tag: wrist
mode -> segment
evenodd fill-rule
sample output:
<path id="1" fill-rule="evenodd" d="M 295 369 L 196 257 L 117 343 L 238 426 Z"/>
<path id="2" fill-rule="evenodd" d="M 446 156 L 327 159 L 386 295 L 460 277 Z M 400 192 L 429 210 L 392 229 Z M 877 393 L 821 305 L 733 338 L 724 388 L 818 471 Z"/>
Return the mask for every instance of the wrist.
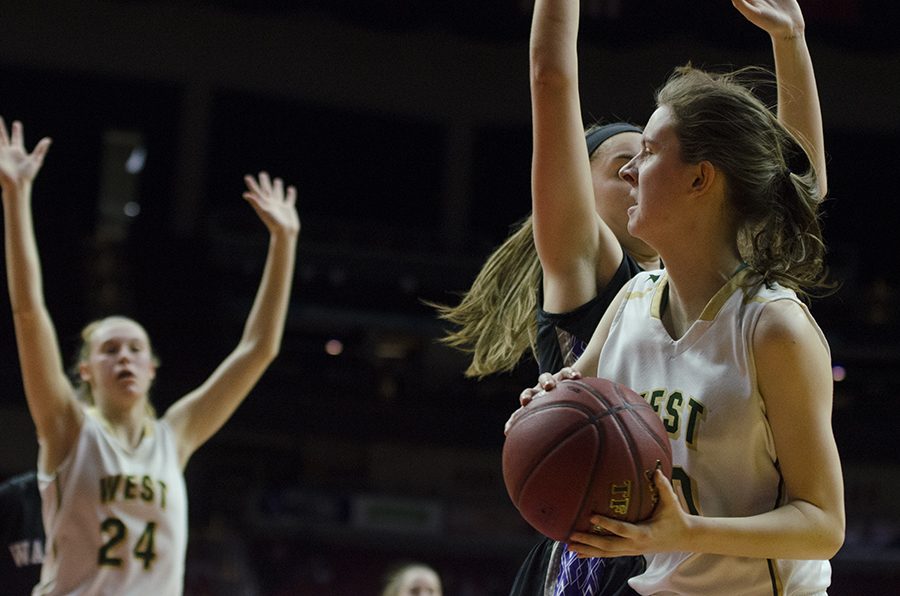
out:
<path id="1" fill-rule="evenodd" d="M 28 196 L 32 187 L 32 181 L 15 180 L 15 181 L 4 182 L 1 186 L 3 196 L 15 199 L 19 199 Z"/>
<path id="2" fill-rule="evenodd" d="M 774 43 L 782 42 L 785 43 L 790 43 L 801 42 L 805 40 L 805 27 L 801 24 L 799 24 L 782 31 L 773 32 L 770 36 Z"/>

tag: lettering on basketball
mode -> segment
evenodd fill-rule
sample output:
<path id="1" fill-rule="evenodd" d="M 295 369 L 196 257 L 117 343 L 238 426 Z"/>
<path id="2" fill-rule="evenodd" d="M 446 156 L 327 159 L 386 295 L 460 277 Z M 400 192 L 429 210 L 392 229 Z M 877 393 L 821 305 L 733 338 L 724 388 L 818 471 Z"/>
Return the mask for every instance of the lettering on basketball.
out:
<path id="1" fill-rule="evenodd" d="M 669 391 L 665 389 L 656 389 L 640 393 L 654 411 L 658 413 L 670 438 L 676 440 L 682 437 L 689 447 L 695 447 L 701 431 L 701 423 L 705 419 L 706 409 L 702 402 L 693 397 L 687 397 L 680 391 Z"/>
<path id="2" fill-rule="evenodd" d="M 167 487 L 166 483 L 146 475 L 142 476 L 115 474 L 111 476 L 101 477 L 100 482 L 100 495 L 101 503 L 108 503 L 115 500 L 126 501 L 139 499 L 147 503 L 158 502 L 161 508 L 165 510 Z"/>
<path id="3" fill-rule="evenodd" d="M 610 491 L 611 496 L 609 506 L 610 511 L 621 516 L 626 516 L 628 512 L 630 505 L 632 488 L 632 484 L 630 480 L 624 480 L 618 484 L 612 484 Z"/>

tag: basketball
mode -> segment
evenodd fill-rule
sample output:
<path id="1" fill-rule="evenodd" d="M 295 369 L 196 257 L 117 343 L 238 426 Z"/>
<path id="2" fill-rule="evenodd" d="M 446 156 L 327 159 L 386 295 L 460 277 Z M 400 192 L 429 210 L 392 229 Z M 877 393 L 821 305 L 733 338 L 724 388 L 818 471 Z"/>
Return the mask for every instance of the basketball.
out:
<path id="1" fill-rule="evenodd" d="M 584 378 L 559 382 L 556 388 L 537 398 L 524 407 L 508 429 L 502 452 L 502 465 L 504 481 L 511 500 L 526 521 L 546 537 L 566 542 L 573 531 L 591 531 L 590 516 L 595 513 L 630 522 L 638 522 L 650 517 L 659 498 L 652 477 L 658 465 L 668 478 L 672 477 L 671 451 L 667 434 L 660 417 L 641 396 L 627 387 L 602 378 Z"/>

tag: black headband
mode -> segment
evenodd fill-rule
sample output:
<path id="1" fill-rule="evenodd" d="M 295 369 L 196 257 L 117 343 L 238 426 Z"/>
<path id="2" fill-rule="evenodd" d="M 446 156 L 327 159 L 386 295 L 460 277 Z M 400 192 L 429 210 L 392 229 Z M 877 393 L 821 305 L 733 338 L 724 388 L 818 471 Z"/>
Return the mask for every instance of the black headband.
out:
<path id="1" fill-rule="evenodd" d="M 589 156 L 593 154 L 600 145 L 608 139 L 616 135 L 626 132 L 630 132 L 643 133 L 640 127 L 624 122 L 617 122 L 596 127 L 586 135 L 587 148 Z"/>

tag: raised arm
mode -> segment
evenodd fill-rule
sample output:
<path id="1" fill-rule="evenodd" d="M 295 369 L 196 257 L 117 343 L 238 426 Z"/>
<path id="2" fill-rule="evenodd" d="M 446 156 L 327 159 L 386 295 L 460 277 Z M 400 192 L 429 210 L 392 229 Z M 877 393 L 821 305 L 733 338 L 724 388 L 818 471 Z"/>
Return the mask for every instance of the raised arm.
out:
<path id="1" fill-rule="evenodd" d="M 184 466 L 191 454 L 221 428 L 252 389 L 279 351 L 293 280 L 296 246 L 300 225 L 296 209 L 296 189 L 291 185 L 285 189 L 281 178 L 272 179 L 263 171 L 256 180 L 250 176 L 244 177 L 248 189 L 243 196 L 252 206 L 269 231 L 270 236 L 267 256 L 261 281 L 241 338 L 237 346 L 202 385 L 172 405 L 164 417 L 172 426 L 178 438 L 179 456 Z"/>
<path id="2" fill-rule="evenodd" d="M 29 409 L 35 425 L 40 446 L 39 466 L 42 471 L 53 472 L 77 437 L 82 415 L 75 398 L 73 389 L 65 373 L 55 330 L 44 300 L 41 267 L 32 218 L 32 187 L 51 142 L 49 138 L 41 139 L 30 154 L 25 148 L 23 126 L 16 120 L 9 131 L 0 117 L 0 178 L 4 215 L 5 259 L 9 292 L 24 388 Z"/>
<path id="3" fill-rule="evenodd" d="M 537 0 L 534 8 L 530 42 L 530 76 L 533 134 L 532 195 L 535 242 L 544 274 L 544 308 L 554 312 L 565 312 L 583 304 L 596 295 L 598 283 L 605 284 L 613 275 L 621 262 L 622 250 L 613 233 L 597 214 L 589 158 L 586 148 L 580 101 L 576 44 L 579 24 L 579 2 L 575 0 Z"/>
<path id="4" fill-rule="evenodd" d="M 768 33 L 772 42 L 778 90 L 778 116 L 782 123 L 797 136 L 804 148 L 809 154 L 818 177 L 820 194 L 823 199 L 827 192 L 827 180 L 823 125 L 821 110 L 813 66 L 805 37 L 805 22 L 797 0 L 732 0 L 733 5 L 751 22 Z"/>

